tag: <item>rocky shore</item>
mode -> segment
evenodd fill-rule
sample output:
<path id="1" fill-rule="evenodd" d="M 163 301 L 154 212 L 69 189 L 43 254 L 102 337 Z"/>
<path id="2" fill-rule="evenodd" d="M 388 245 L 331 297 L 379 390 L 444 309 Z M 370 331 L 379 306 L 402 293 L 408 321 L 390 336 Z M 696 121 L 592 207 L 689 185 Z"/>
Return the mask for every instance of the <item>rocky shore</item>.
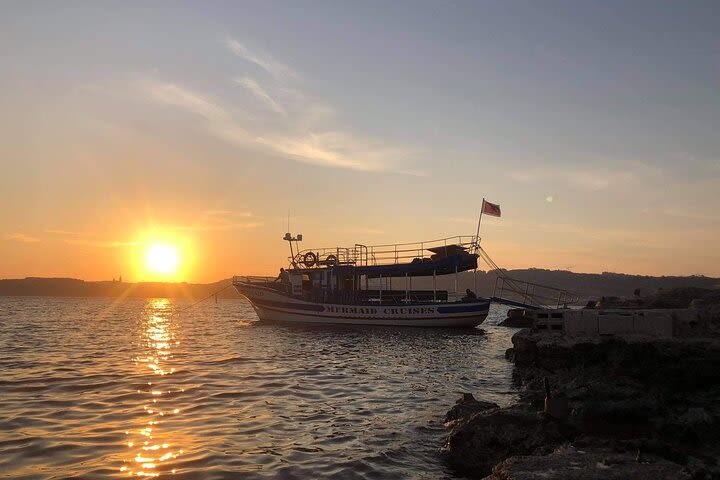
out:
<path id="1" fill-rule="evenodd" d="M 720 305 L 704 305 L 693 314 L 691 325 L 676 330 L 671 339 L 636 336 L 605 336 L 552 334 L 529 328 L 516 332 L 507 356 L 515 364 L 514 377 L 521 391 L 519 404 L 504 408 L 475 398 L 466 393 L 448 413 L 445 420 L 450 431 L 444 447 L 447 461 L 461 476 L 491 480 L 570 479 L 720 479 Z"/>

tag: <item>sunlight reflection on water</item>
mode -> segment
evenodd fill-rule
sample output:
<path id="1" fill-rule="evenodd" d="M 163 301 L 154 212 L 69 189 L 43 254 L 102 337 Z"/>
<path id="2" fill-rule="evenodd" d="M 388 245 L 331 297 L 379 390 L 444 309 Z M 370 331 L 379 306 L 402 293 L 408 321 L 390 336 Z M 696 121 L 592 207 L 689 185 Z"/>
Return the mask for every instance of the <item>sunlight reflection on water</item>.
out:
<path id="1" fill-rule="evenodd" d="M 92 479 L 158 477 L 178 480 L 202 478 L 225 479 L 313 478 L 366 479 L 402 478 L 429 479 L 453 478 L 438 452 L 446 433 L 441 421 L 461 392 L 471 391 L 479 398 L 507 404 L 516 397 L 511 381 L 512 365 L 503 358 L 513 330 L 494 326 L 505 314 L 494 305 L 482 335 L 480 331 L 376 327 L 259 325 L 252 307 L 242 300 L 208 302 L 178 314 L 187 301 L 167 300 L 0 297 L 0 477 L 26 480 L 68 478 Z"/>
<path id="2" fill-rule="evenodd" d="M 173 395 L 182 392 L 184 389 L 172 390 L 169 383 L 163 377 L 174 374 L 175 368 L 170 365 L 173 358 L 172 346 L 181 343 L 175 339 L 171 318 L 170 301 L 166 299 L 154 299 L 149 301 L 144 310 L 145 328 L 141 330 L 142 337 L 140 343 L 146 346 L 144 354 L 133 359 L 135 366 L 140 370 L 140 374 L 149 374 L 151 379 L 147 382 L 147 388 L 138 389 L 136 393 L 145 395 L 140 416 L 141 427 L 126 432 L 128 437 L 127 446 L 133 454 L 120 468 L 120 472 L 126 472 L 128 476 L 147 477 L 157 477 L 164 473 L 176 473 L 170 462 L 185 452 L 173 443 L 172 433 L 163 428 L 166 415 L 178 415 L 181 411 L 172 404 Z"/>

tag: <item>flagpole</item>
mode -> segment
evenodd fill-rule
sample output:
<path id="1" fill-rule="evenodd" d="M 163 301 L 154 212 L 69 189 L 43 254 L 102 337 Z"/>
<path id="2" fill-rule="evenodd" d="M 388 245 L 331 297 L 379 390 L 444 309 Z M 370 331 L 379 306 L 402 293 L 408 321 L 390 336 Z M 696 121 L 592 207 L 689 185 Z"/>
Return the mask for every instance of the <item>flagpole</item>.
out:
<path id="1" fill-rule="evenodd" d="M 477 229 L 476 234 L 476 252 L 479 248 L 479 240 L 480 242 L 479 235 L 480 229 L 482 216 L 484 208 L 485 200 L 483 197 L 481 208 L 481 211 L 479 217 Z"/>

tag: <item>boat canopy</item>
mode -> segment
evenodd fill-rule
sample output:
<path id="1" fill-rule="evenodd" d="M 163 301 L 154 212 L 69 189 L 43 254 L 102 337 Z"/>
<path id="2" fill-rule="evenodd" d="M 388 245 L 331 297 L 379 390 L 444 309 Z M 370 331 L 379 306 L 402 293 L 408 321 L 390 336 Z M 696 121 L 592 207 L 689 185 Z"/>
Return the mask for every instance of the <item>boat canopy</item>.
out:
<path id="1" fill-rule="evenodd" d="M 365 275 L 369 278 L 389 277 L 422 276 L 443 275 L 470 270 L 477 269 L 477 264 L 478 255 L 464 252 L 458 254 L 450 255 L 434 260 L 426 258 L 422 259 L 418 258 L 408 263 L 404 263 L 377 265 L 338 265 L 333 267 L 338 274 L 351 276 L 356 275 Z"/>

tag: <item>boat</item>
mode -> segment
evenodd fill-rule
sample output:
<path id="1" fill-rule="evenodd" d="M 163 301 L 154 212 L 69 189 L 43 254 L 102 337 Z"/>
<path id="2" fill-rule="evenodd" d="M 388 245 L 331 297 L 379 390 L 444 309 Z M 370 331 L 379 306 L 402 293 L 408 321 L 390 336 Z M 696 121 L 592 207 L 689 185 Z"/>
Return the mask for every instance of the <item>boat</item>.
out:
<path id="1" fill-rule="evenodd" d="M 457 236 L 432 241 L 369 246 L 355 243 L 352 247 L 338 247 L 300 250 L 301 234 L 294 237 L 289 232 L 282 238 L 290 244 L 289 267 L 281 269 L 278 277 L 234 276 L 232 282 L 237 291 L 251 303 L 260 320 L 266 322 L 373 325 L 421 327 L 475 327 L 483 322 L 488 314 L 490 300 L 478 297 L 473 290 L 458 292 L 458 274 L 467 271 L 476 272 L 478 263 L 479 236 Z M 437 277 L 454 274 L 455 292 L 437 289 Z M 432 278 L 432 289 L 413 289 L 412 282 L 419 277 Z"/>

